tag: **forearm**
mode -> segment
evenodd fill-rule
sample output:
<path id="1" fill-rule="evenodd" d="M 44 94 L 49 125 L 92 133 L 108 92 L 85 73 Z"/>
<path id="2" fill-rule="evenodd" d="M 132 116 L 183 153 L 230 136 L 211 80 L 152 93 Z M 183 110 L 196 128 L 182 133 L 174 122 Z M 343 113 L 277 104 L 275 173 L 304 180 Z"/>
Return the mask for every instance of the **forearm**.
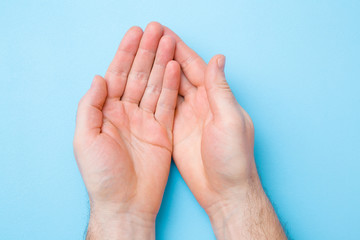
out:
<path id="1" fill-rule="evenodd" d="M 262 188 L 260 183 L 257 179 L 258 183 L 253 183 L 243 192 L 236 197 L 236 199 L 229 199 L 211 207 L 208 211 L 209 215 L 217 240 L 248 239 L 287 239 L 285 234 L 273 208 Z"/>
<path id="2" fill-rule="evenodd" d="M 116 240 L 155 240 L 155 220 L 152 216 L 148 216 L 140 215 L 132 213 L 122 213 L 118 214 L 99 212 L 95 212 L 93 210 L 90 214 L 90 218 L 86 238 L 86 240 L 109 240 L 107 239 Z"/>

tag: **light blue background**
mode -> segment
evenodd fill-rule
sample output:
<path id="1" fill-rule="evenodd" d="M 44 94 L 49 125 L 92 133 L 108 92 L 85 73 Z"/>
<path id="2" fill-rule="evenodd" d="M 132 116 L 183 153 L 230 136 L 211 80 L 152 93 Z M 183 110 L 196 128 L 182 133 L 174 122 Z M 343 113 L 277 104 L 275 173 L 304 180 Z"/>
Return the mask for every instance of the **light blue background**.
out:
<path id="1" fill-rule="evenodd" d="M 0 8 L 0 239 L 83 239 L 88 217 L 87 194 L 73 156 L 72 143 L 77 102 L 88 88 L 95 74 L 104 74 L 125 31 L 133 25 L 145 27 L 148 22 L 155 20 L 167 25 L 176 32 L 207 61 L 215 54 L 222 53 L 227 56 L 226 74 L 237 99 L 253 118 L 256 131 L 255 150 L 257 165 L 265 188 L 291 239 L 360 239 L 360 93 L 360 1 L 193 1 L 72 1 L 31 1 L 1 0 Z M 196 201 L 173 164 L 157 223 L 157 239 L 186 240 L 215 239 L 208 218 Z"/>

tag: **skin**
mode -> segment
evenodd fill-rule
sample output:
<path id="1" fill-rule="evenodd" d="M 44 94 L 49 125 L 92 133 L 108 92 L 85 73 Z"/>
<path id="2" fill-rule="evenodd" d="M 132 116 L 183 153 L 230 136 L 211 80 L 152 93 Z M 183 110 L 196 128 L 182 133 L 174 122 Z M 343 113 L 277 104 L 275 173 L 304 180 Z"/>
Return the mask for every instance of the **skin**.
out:
<path id="1" fill-rule="evenodd" d="M 139 27 L 133 27 L 126 33 L 112 62 L 104 78 L 96 75 L 90 89 L 81 100 L 78 107 L 76 130 L 74 140 L 74 148 L 76 159 L 90 198 L 90 218 L 87 239 L 155 239 L 155 218 L 160 206 L 168 176 L 171 161 L 173 134 L 172 134 L 174 114 L 180 80 L 180 68 L 178 62 L 172 61 L 175 48 L 175 40 L 169 36 L 163 36 L 163 27 L 157 23 L 150 23 L 143 33 Z"/>
<path id="2" fill-rule="evenodd" d="M 144 33 L 137 27 L 131 28 L 124 37 L 114 58 L 104 78 L 96 75 L 90 89 L 80 101 L 77 116 L 77 125 L 74 140 L 74 150 L 78 165 L 89 194 L 91 208 L 87 239 L 155 239 L 155 218 L 160 206 L 169 171 L 172 155 L 181 174 L 198 201 L 208 214 L 217 239 L 286 239 L 280 223 L 262 187 L 256 168 L 253 151 L 254 145 L 254 128 L 250 117 L 237 102 L 226 81 L 224 71 L 225 57 L 221 55 L 216 56 L 207 64 L 174 33 L 169 29 L 155 22 L 148 25 Z"/>
<path id="3" fill-rule="evenodd" d="M 224 71 L 225 57 L 221 55 L 215 55 L 207 64 L 174 33 L 169 29 L 165 27 L 165 35 L 169 35 L 176 40 L 175 60 L 179 62 L 183 71 L 174 123 L 174 147 L 173 154 L 174 160 L 182 176 L 201 206 L 205 209 L 211 221 L 217 239 L 277 239 L 286 239 L 283 229 L 261 185 L 254 159 L 254 128 L 251 118 L 237 102 L 226 81 Z"/>

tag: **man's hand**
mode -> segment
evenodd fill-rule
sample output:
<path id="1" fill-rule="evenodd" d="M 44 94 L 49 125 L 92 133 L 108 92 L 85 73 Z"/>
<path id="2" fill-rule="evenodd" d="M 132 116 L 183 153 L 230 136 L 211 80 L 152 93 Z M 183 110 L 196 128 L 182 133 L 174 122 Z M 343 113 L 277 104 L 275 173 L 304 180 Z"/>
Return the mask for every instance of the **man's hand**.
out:
<path id="1" fill-rule="evenodd" d="M 131 28 L 124 37 L 114 58 L 104 78 L 96 75 L 90 89 L 80 101 L 78 109 L 74 146 L 75 156 L 89 195 L 91 211 L 87 239 L 155 239 L 155 218 L 160 206 L 169 171 L 171 160 L 173 135 L 172 135 L 174 114 L 180 79 L 180 68 L 178 63 L 172 60 L 174 56 L 175 42 L 171 36 L 163 36 L 163 27 L 157 23 L 150 23 L 144 33 L 137 27 Z"/>
<path id="2" fill-rule="evenodd" d="M 221 55 L 214 56 L 208 65 L 176 35 L 166 27 L 165 34 L 173 37 L 176 41 L 175 60 L 179 62 L 183 71 L 179 93 L 181 95 L 178 99 L 174 125 L 174 150 L 173 154 L 174 160 L 181 174 L 198 201 L 208 214 L 212 223 L 217 239 L 238 239 L 242 237 L 246 239 L 287 239 L 273 209 L 262 188 L 257 172 L 253 154 L 254 142 L 254 128 L 250 117 L 237 102 L 226 81 L 224 71 L 225 57 Z"/>

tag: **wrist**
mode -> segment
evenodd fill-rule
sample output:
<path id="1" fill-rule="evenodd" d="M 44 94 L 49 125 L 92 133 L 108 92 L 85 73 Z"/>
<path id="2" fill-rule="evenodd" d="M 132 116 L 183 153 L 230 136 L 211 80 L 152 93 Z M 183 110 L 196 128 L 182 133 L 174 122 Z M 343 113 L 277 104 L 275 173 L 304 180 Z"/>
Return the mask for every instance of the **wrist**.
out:
<path id="1" fill-rule="evenodd" d="M 153 214 L 143 213 L 136 211 L 114 211 L 110 209 L 102 209 L 100 210 L 92 208 L 90 211 L 90 216 L 86 240 L 100 240 L 104 239 L 125 240 L 134 240 L 138 239 L 151 240 L 155 239 L 155 223 L 156 215 Z"/>
<path id="2" fill-rule="evenodd" d="M 206 210 L 209 216 L 215 235 L 218 240 L 227 239 L 238 239 L 239 236 L 243 236 L 244 239 L 287 239 L 285 234 L 273 208 L 262 187 L 259 178 L 251 182 L 248 187 L 242 188 L 242 191 L 236 191 L 237 194 L 234 194 L 215 203 Z"/>
<path id="3" fill-rule="evenodd" d="M 249 216 L 249 211 L 254 211 L 255 208 L 262 208 L 267 200 L 267 197 L 262 188 L 259 178 L 257 177 L 254 179 L 250 180 L 244 185 L 230 189 L 225 193 L 221 193 L 222 198 L 205 209 L 208 215 L 215 234 L 219 240 L 224 238 L 222 236 L 226 235 L 229 239 L 233 239 L 229 236 L 233 235 L 237 236 L 236 232 L 240 229 L 245 230 L 247 222 L 250 221 Z"/>

